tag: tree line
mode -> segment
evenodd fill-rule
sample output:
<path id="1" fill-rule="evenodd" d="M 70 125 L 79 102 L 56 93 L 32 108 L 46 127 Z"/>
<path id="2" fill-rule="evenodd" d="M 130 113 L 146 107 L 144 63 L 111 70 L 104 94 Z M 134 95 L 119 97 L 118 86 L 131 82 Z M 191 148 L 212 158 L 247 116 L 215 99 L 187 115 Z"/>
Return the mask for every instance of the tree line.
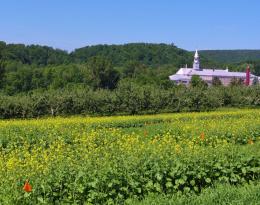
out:
<path id="1" fill-rule="evenodd" d="M 213 60 L 213 61 L 225 63 L 237 63 L 249 61 L 259 61 L 260 57 L 260 50 L 251 50 L 242 49 L 238 50 L 204 50 L 200 51 L 200 54 L 202 54 L 206 56 L 208 58 Z"/>
<path id="2" fill-rule="evenodd" d="M 167 89 L 162 89 L 156 86 L 147 85 L 141 86 L 133 82 L 125 82 L 121 81 L 115 90 L 101 89 L 93 90 L 92 88 L 79 86 L 64 89 L 48 90 L 43 92 L 35 91 L 24 94 L 20 94 L 12 96 L 0 95 L 0 118 L 31 118 L 45 116 L 91 115 L 103 115 L 148 114 L 166 112 L 208 111 L 223 107 L 260 107 L 260 85 L 248 87 L 244 86 L 232 86 L 228 87 L 218 86 L 207 87 L 203 86 L 189 87 L 182 86 L 177 86 Z"/>

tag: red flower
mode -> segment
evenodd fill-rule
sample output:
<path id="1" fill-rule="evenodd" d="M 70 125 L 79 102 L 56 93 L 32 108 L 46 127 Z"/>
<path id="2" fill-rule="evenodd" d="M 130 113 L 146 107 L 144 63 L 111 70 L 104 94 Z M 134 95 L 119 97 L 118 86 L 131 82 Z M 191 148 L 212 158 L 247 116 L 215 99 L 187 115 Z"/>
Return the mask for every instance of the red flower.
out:
<path id="1" fill-rule="evenodd" d="M 27 192 L 31 192 L 32 191 L 32 187 L 29 183 L 29 180 L 26 180 L 24 186 L 23 185 L 23 190 Z"/>

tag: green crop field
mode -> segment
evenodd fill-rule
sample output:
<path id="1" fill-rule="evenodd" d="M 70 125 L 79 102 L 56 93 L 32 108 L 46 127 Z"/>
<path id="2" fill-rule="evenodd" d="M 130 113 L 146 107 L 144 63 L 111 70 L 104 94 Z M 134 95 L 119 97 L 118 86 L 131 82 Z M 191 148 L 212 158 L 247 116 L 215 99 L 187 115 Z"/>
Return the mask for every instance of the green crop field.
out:
<path id="1" fill-rule="evenodd" d="M 260 190 L 260 109 L 240 109 L 210 112 L 137 116 L 97 117 L 85 117 L 55 118 L 24 120 L 0 120 L 0 204 L 134 204 L 260 204 Z M 28 179 L 27 187 L 23 186 Z"/>

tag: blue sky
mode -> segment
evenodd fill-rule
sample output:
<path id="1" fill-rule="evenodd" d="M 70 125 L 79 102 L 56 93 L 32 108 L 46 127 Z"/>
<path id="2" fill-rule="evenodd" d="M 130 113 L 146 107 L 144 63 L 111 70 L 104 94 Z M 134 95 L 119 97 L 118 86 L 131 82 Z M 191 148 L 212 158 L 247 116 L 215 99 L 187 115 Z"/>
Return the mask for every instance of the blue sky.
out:
<path id="1" fill-rule="evenodd" d="M 37 44 L 46 45 L 71 51 L 75 48 L 97 44 L 120 44 L 134 42 L 173 43 L 179 47 L 189 50 L 200 49 L 260 49 L 260 0 L 0 0 L 0 39 L 9 43 L 14 43 Z"/>

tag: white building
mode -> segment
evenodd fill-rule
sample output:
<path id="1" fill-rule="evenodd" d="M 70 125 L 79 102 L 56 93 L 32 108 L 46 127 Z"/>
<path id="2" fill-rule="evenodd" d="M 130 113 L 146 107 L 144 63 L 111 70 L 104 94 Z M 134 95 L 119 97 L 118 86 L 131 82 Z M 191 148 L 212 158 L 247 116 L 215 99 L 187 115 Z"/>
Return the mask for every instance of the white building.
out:
<path id="1" fill-rule="evenodd" d="M 231 72 L 230 73 L 228 69 L 205 69 L 200 67 L 200 61 L 198 51 L 196 50 L 194 57 L 194 59 L 193 68 L 180 68 L 176 74 L 174 75 L 169 76 L 169 79 L 176 82 L 178 84 L 189 84 L 193 75 L 197 75 L 198 76 L 210 85 L 212 84 L 212 80 L 217 77 L 222 83 L 223 85 L 227 85 L 230 84 L 231 80 L 235 78 L 243 80 L 243 82 L 246 82 L 247 75 L 248 75 L 249 85 L 251 85 L 254 79 L 254 78 L 258 78 L 259 81 L 260 79 L 260 78 L 252 74 L 250 74 L 250 71 L 246 72 Z"/>

